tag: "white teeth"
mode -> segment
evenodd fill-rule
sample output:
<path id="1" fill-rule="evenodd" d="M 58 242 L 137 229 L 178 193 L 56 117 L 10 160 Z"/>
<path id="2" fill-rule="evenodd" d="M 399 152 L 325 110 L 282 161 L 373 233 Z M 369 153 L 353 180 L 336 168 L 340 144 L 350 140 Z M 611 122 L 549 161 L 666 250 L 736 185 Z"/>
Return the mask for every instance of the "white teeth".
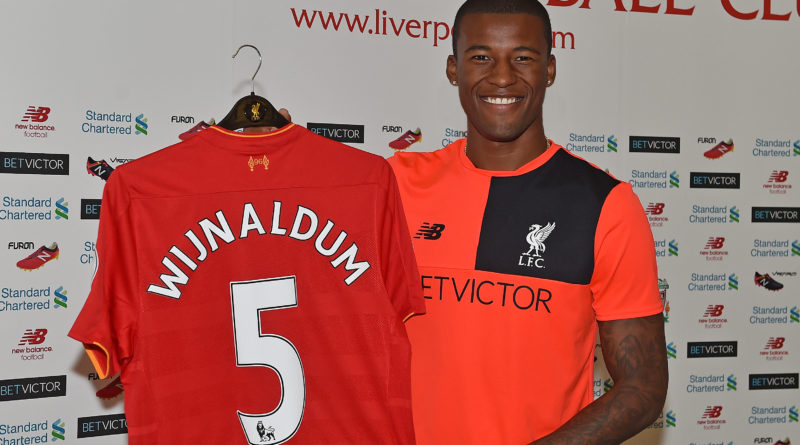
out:
<path id="1" fill-rule="evenodd" d="M 497 104 L 502 105 L 511 104 L 517 102 L 522 99 L 514 97 L 485 97 L 481 99 L 492 104 Z"/>

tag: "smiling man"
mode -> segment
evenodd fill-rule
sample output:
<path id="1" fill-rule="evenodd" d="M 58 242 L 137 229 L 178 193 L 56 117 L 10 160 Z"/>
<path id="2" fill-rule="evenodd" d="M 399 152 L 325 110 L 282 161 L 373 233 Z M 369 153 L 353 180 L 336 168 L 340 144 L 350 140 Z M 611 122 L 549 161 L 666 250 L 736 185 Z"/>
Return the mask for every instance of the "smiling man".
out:
<path id="1" fill-rule="evenodd" d="M 468 137 L 433 153 L 399 153 L 389 160 L 396 173 L 414 243 L 429 314 L 406 322 L 413 350 L 412 377 L 414 418 L 418 444 L 617 444 L 647 427 L 659 414 L 666 396 L 667 376 L 662 306 L 658 290 L 654 245 L 648 222 L 633 188 L 565 150 L 545 137 L 542 110 L 546 90 L 556 78 L 556 59 L 551 53 L 552 34 L 547 10 L 535 0 L 469 0 L 458 10 L 453 29 L 453 55 L 447 59 L 447 77 L 457 88 L 468 123 Z M 597 331 L 614 388 L 593 402 L 593 359 Z"/>

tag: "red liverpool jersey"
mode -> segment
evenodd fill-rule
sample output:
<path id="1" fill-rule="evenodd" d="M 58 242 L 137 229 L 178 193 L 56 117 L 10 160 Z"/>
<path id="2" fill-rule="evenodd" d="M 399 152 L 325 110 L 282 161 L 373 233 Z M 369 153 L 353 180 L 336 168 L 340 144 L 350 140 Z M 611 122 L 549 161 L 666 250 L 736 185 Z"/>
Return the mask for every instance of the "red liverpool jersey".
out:
<path id="1" fill-rule="evenodd" d="M 328 140 L 293 124 L 271 133 L 240 134 L 213 127 L 182 142 L 115 169 L 104 190 L 97 247 L 98 268 L 89 296 L 69 335 L 82 342 L 102 378 L 121 371 L 131 445 L 324 443 L 329 444 L 414 444 L 410 399 L 409 372 L 410 348 L 403 321 L 411 314 L 424 312 L 418 273 L 393 172 L 383 158 Z"/>

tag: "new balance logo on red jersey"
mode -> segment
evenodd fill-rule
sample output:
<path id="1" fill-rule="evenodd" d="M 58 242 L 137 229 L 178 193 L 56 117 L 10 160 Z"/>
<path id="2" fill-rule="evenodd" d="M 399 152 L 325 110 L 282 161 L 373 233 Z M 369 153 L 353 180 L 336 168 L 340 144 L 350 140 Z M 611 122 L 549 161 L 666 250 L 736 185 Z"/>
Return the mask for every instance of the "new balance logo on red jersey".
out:
<path id="1" fill-rule="evenodd" d="M 707 242 L 705 249 L 720 249 L 724 246 L 725 238 L 723 237 L 710 237 Z"/>
<path id="2" fill-rule="evenodd" d="M 29 106 L 21 121 L 24 122 L 44 122 L 48 120 L 51 108 L 47 107 L 41 107 Z"/>
<path id="3" fill-rule="evenodd" d="M 702 416 L 703 419 L 715 419 L 720 417 L 723 407 L 721 406 L 707 406 Z"/>
<path id="4" fill-rule="evenodd" d="M 783 337 L 770 337 L 764 348 L 765 350 L 774 349 L 782 349 L 784 345 L 786 339 Z"/>
<path id="5" fill-rule="evenodd" d="M 37 329 L 35 330 L 30 329 L 26 330 L 17 346 L 32 345 L 36 345 L 41 344 L 45 341 L 45 337 L 49 331 L 46 329 Z"/>
<path id="6" fill-rule="evenodd" d="M 714 317 L 714 318 L 722 316 L 724 305 L 709 305 L 706 310 L 703 316 L 704 317 Z"/>
<path id="7" fill-rule="evenodd" d="M 664 212 L 665 203 L 649 203 L 648 207 L 645 210 L 647 214 L 652 215 L 660 215 Z"/>
<path id="8" fill-rule="evenodd" d="M 420 227 L 413 238 L 418 239 L 437 240 L 441 237 L 443 232 L 445 228 L 444 224 L 424 222 Z"/>
<path id="9" fill-rule="evenodd" d="M 788 173 L 790 172 L 786 171 L 780 171 L 774 170 L 771 174 L 768 180 L 768 183 L 774 182 L 778 183 L 782 183 L 787 181 Z"/>

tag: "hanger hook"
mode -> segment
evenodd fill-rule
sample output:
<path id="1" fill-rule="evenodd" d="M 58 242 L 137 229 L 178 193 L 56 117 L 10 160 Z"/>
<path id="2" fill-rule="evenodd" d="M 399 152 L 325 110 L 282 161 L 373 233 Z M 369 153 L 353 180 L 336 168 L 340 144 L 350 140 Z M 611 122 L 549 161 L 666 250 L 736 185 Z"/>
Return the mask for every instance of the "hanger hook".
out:
<path id="1" fill-rule="evenodd" d="M 233 55 L 232 58 L 236 57 L 242 48 L 247 47 L 253 48 L 257 53 L 259 58 L 259 62 L 258 66 L 256 70 L 251 78 L 251 94 L 254 94 L 254 80 L 257 74 L 260 69 L 262 62 L 262 57 L 260 51 L 255 46 L 248 44 L 244 44 L 239 47 Z"/>

